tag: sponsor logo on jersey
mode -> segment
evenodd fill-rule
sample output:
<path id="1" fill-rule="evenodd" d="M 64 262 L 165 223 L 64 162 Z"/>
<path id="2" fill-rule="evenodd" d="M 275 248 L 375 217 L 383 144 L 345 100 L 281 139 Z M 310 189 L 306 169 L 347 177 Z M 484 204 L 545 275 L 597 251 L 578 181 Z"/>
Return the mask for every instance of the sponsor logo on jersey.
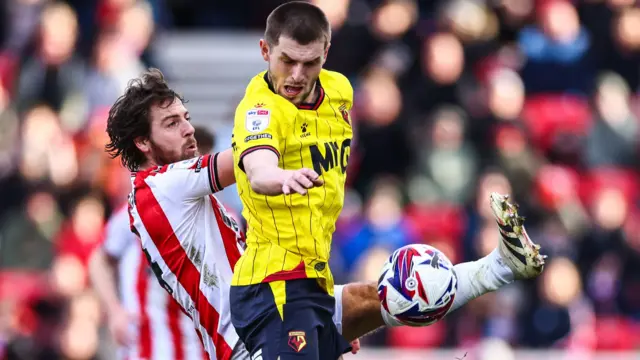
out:
<path id="1" fill-rule="evenodd" d="M 250 135 L 245 138 L 245 143 L 256 140 L 265 139 L 272 139 L 272 135 L 263 133 L 263 134 Z"/>
<path id="2" fill-rule="evenodd" d="M 324 172 L 327 172 L 337 167 L 345 174 L 350 154 L 351 139 L 344 139 L 340 145 L 335 141 L 322 143 L 324 144 L 313 145 L 309 147 L 310 153 L 312 160 L 314 171 L 320 175 Z M 324 154 L 320 149 L 324 148 Z"/>
<path id="3" fill-rule="evenodd" d="M 308 131 L 308 124 L 306 122 L 301 125 L 301 127 L 302 135 L 299 137 L 304 138 L 305 138 L 311 135 L 312 134 Z"/>
<path id="4" fill-rule="evenodd" d="M 196 165 L 195 172 L 195 173 L 199 173 L 201 171 L 204 157 L 202 155 L 198 160 Z"/>

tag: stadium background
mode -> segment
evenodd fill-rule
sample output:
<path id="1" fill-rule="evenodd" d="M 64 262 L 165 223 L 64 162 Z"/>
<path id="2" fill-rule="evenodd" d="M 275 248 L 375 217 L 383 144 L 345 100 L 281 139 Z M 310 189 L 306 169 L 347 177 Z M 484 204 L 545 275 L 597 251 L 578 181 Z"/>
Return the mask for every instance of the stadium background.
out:
<path id="1" fill-rule="evenodd" d="M 355 88 L 354 126 L 357 138 L 351 155 L 349 195 L 334 240 L 333 269 L 338 281 L 376 279 L 378 269 L 391 250 L 408 243 L 427 242 L 445 251 L 454 262 L 474 260 L 494 248 L 497 240 L 487 201 L 489 191 L 511 192 L 528 219 L 528 230 L 549 256 L 547 270 L 538 280 L 514 285 L 478 299 L 436 325 L 427 328 L 383 330 L 363 339 L 365 351 L 359 358 L 452 359 L 468 352 L 467 359 L 564 358 L 588 359 L 596 351 L 637 351 L 640 345 L 640 223 L 638 163 L 640 152 L 637 92 L 639 88 L 640 11 L 633 0 L 548 1 L 528 0 L 319 0 L 335 29 L 327 68 L 347 74 Z M 104 154 L 106 112 L 129 80 L 150 65 L 163 69 L 173 85 L 189 99 L 194 121 L 215 131 L 219 150 L 228 147 L 233 108 L 250 76 L 264 68 L 256 47 L 267 13 L 283 1 L 267 0 L 202 1 L 188 0 L 104 0 L 87 1 L 5 0 L 0 4 L 0 303 L 0 355 L 9 347 L 27 349 L 27 359 L 109 359 L 111 351 L 98 304 L 87 283 L 86 265 L 91 249 L 100 243 L 105 220 L 123 201 L 129 185 L 126 172 Z M 232 187 L 222 194 L 229 208 L 239 210 Z M 533 353 L 513 353 L 511 349 L 535 349 Z"/>

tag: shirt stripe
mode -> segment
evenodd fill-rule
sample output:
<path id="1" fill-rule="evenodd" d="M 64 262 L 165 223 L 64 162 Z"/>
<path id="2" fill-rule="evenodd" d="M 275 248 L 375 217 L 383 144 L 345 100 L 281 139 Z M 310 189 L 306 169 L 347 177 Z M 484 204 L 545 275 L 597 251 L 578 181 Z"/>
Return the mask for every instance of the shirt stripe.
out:
<path id="1" fill-rule="evenodd" d="M 139 342 L 139 357 L 145 359 L 152 359 L 152 340 L 150 322 L 147 312 L 148 294 L 148 276 L 146 260 L 143 258 L 139 263 L 138 269 L 137 284 L 136 288 L 139 306 L 140 306 L 139 321 L 139 332 L 138 336 Z M 141 251 L 141 257 L 145 257 Z"/>
<path id="2" fill-rule="evenodd" d="M 135 181 L 136 207 L 141 220 L 149 234 L 151 240 L 169 269 L 176 277 L 181 286 L 185 289 L 199 314 L 199 322 L 212 339 L 215 346 L 215 355 L 218 359 L 225 360 L 230 358 L 232 350 L 218 331 L 220 315 L 213 306 L 209 303 L 199 287 L 200 279 L 200 274 L 182 247 L 170 223 L 148 184 L 142 177 L 137 177 Z"/>
<path id="3" fill-rule="evenodd" d="M 168 323 L 171 334 L 172 341 L 174 345 L 174 360 L 185 360 L 185 351 L 183 347 L 182 340 L 183 336 L 182 331 L 180 327 L 180 318 L 183 314 L 179 304 L 172 298 L 168 298 L 167 307 Z"/>

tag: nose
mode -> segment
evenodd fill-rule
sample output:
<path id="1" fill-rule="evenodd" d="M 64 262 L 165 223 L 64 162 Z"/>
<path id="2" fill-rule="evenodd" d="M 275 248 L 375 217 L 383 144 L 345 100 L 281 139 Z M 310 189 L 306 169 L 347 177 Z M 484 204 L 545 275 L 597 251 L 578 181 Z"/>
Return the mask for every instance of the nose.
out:
<path id="1" fill-rule="evenodd" d="M 299 63 L 295 65 L 292 69 L 291 77 L 294 82 L 299 83 L 303 81 L 304 79 L 304 65 Z"/>
<path id="2" fill-rule="evenodd" d="M 187 124 L 183 126 L 183 137 L 190 137 L 194 135 L 195 131 L 194 127 L 193 126 L 190 121 L 184 121 L 185 124 Z"/>

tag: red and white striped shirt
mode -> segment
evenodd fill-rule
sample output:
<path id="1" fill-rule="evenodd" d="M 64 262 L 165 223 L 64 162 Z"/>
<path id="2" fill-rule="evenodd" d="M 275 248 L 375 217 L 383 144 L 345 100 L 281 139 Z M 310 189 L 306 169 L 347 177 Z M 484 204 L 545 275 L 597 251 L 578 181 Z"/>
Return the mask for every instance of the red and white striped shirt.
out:
<path id="1" fill-rule="evenodd" d="M 159 284 L 147 263 L 145 256 L 136 237 L 130 230 L 129 216 L 126 205 L 116 212 L 108 222 L 103 249 L 109 256 L 118 260 L 118 275 L 120 296 L 123 306 L 128 312 L 137 315 L 138 321 L 130 325 L 135 338 L 133 344 L 125 348 L 119 349 L 121 359 L 178 360 L 199 360 L 208 359 L 194 328 L 191 320 L 182 312 L 181 308 Z"/>
<path id="2" fill-rule="evenodd" d="M 217 154 L 203 156 L 136 173 L 132 175 L 133 189 L 129 198 L 129 209 L 131 228 L 140 238 L 146 256 L 161 285 L 171 294 L 193 321 L 210 359 L 226 360 L 230 358 L 233 350 L 239 340 L 230 320 L 229 290 L 233 269 L 241 253 L 239 241 L 242 237 L 236 222 L 227 215 L 224 208 L 212 194 L 221 189 L 216 172 Z"/>

